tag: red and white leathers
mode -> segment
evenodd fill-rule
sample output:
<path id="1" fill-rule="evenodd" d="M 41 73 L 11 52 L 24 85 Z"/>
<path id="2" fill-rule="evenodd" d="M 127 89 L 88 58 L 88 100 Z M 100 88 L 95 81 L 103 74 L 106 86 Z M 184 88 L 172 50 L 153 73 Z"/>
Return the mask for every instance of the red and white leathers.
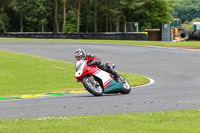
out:
<path id="1" fill-rule="evenodd" d="M 85 60 L 87 60 L 87 63 L 91 63 L 91 62 L 96 60 L 100 60 L 98 57 L 92 54 L 86 54 L 85 57 L 86 55 Z"/>
<path id="2" fill-rule="evenodd" d="M 117 79 L 118 79 L 120 75 L 115 71 L 112 69 L 110 63 L 108 64 L 109 63 L 103 64 L 102 65 L 101 58 L 100 60 L 97 56 L 90 54 L 86 54 L 85 59 L 86 61 L 87 59 L 87 65 L 90 66 L 95 65 L 99 67 L 101 69 L 105 71 L 114 75 L 117 81 Z"/>
<path id="3" fill-rule="evenodd" d="M 95 65 L 99 67 L 101 69 L 109 73 L 113 74 L 116 78 L 116 81 L 120 76 L 120 75 L 112 69 L 110 63 L 102 64 L 101 60 L 96 56 L 91 54 L 86 54 L 84 50 L 79 48 L 80 49 L 76 49 L 74 53 L 75 58 L 79 61 L 80 60 L 87 60 L 87 65 L 90 66 Z"/>

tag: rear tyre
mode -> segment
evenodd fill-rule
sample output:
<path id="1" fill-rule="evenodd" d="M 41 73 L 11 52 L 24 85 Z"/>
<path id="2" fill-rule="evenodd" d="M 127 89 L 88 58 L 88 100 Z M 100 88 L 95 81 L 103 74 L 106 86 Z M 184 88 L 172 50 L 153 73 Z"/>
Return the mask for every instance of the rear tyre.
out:
<path id="1" fill-rule="evenodd" d="M 120 79 L 123 83 L 123 87 L 121 91 L 119 92 L 122 94 L 129 94 L 131 91 L 131 87 L 127 80 L 122 76 L 120 76 Z"/>
<path id="2" fill-rule="evenodd" d="M 103 90 L 101 86 L 94 78 L 89 75 L 87 75 L 83 77 L 82 82 L 87 91 L 91 93 L 92 95 L 97 96 L 102 96 L 103 94 Z"/>

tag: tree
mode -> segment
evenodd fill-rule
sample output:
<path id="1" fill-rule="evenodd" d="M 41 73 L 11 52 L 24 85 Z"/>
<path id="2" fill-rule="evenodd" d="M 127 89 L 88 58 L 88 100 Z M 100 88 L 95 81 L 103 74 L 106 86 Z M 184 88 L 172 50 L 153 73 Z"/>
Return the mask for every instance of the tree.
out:
<path id="1" fill-rule="evenodd" d="M 62 32 L 64 32 L 64 30 L 66 23 L 66 0 L 63 0 L 63 25 Z"/>
<path id="2" fill-rule="evenodd" d="M 11 2 L 11 6 L 14 11 L 18 14 L 19 14 L 20 18 L 19 20 L 20 22 L 20 32 L 23 32 L 24 27 L 23 23 L 24 13 L 25 3 L 24 5 L 24 0 L 14 0 Z"/>
<path id="3" fill-rule="evenodd" d="M 45 26 L 51 21 L 47 21 L 49 20 L 51 15 L 52 15 L 51 12 L 52 8 L 51 10 L 51 5 L 52 3 L 47 0 L 33 0 L 35 1 L 31 0 L 27 0 L 26 3 L 26 7 L 25 11 L 26 11 L 25 19 L 26 25 L 30 28 L 27 30 L 34 32 L 44 32 L 45 30 Z M 32 9 L 31 11 L 29 10 Z"/>
<path id="4" fill-rule="evenodd" d="M 173 18 L 169 12 L 171 10 L 172 10 L 170 3 L 170 0 L 146 0 L 145 2 L 144 0 L 142 4 L 137 6 L 131 7 L 135 9 L 131 10 L 135 13 L 133 15 L 129 14 L 129 18 L 126 19 L 130 22 L 134 20 L 135 22 L 139 22 L 140 26 L 140 30 L 142 31 L 147 28 L 152 28 L 152 26 L 155 26 L 160 27 L 160 25 L 165 23 L 169 23 L 172 19 Z M 130 10 L 129 13 L 131 13 Z"/>
<path id="5" fill-rule="evenodd" d="M 148 21 L 152 22 L 152 24 L 161 24 L 168 23 L 172 18 L 172 17 L 169 13 L 169 12 L 171 9 L 167 0 L 152 0 L 154 1 L 150 1 L 148 4 L 148 5 L 145 6 L 145 10 L 146 10 L 144 13 L 145 17 L 146 16 L 146 20 L 150 20 Z M 149 19 L 147 19 L 148 16 Z"/>
<path id="6" fill-rule="evenodd" d="M 109 30 L 109 12 L 108 8 L 103 9 L 105 10 L 105 16 L 106 28 L 106 32 L 110 31 Z M 106 5 L 109 5 L 110 6 L 108 1 L 110 0 L 106 0 L 105 4 L 106 2 Z"/>
<path id="7" fill-rule="evenodd" d="M 78 0 L 77 14 L 77 33 L 81 32 L 80 31 L 80 4 L 81 4 L 80 0 Z"/>
<path id="8" fill-rule="evenodd" d="M 65 32 L 123 32 L 125 22 L 139 22 L 140 26 L 140 31 L 146 28 L 150 28 L 154 25 L 159 25 L 163 23 L 169 22 L 172 17 L 169 13 L 171 7 L 170 0 L 49 0 L 0 0 L 0 27 L 2 31 L 6 31 L 37 32 L 43 32 L 47 31 L 54 32 L 59 32 L 60 28 Z M 195 17 L 197 10 L 199 10 L 197 4 L 200 0 L 196 0 L 196 5 L 193 5 L 187 8 L 186 9 L 192 13 L 194 13 L 187 17 L 192 17 L 191 18 Z M 175 0 L 178 1 L 182 0 Z M 191 7 L 194 6 L 195 8 Z"/>
<path id="9" fill-rule="evenodd" d="M 94 10 L 95 8 L 94 13 L 94 28 L 95 26 L 94 31 L 95 32 L 97 32 L 97 3 L 98 5 L 97 0 L 94 0 Z"/>
<path id="10" fill-rule="evenodd" d="M 134 20 L 133 19 L 136 13 L 141 12 L 141 10 L 144 10 L 143 7 L 146 1 L 149 1 L 147 0 L 109 0 L 108 3 L 107 9 L 106 9 L 109 15 L 106 16 L 109 18 L 110 30 L 112 33 L 112 26 L 114 25 L 116 28 L 115 32 L 119 32 L 123 30 L 124 23 L 127 21 L 133 22 Z"/>
<path id="11" fill-rule="evenodd" d="M 88 5 L 89 1 L 88 0 L 84 0 L 84 22 L 85 28 L 85 32 L 88 33 Z"/>
<path id="12" fill-rule="evenodd" d="M 171 12 L 171 13 L 174 17 L 179 18 L 181 19 L 183 23 L 186 21 L 191 21 L 195 18 L 196 18 L 200 17 L 199 13 L 200 11 L 200 0 L 177 0 L 173 2 L 173 6 L 174 10 L 172 11 Z"/>
<path id="13" fill-rule="evenodd" d="M 8 17 L 6 11 L 5 12 L 6 4 L 6 0 L 1 0 L 0 3 L 0 21 L 1 27 L 0 28 L 4 30 L 2 31 L 4 32 L 8 31 L 6 29 L 6 25 L 8 21 Z"/>
<path id="14" fill-rule="evenodd" d="M 59 32 L 59 28 L 58 15 L 58 0 L 53 0 L 54 4 L 54 32 Z"/>

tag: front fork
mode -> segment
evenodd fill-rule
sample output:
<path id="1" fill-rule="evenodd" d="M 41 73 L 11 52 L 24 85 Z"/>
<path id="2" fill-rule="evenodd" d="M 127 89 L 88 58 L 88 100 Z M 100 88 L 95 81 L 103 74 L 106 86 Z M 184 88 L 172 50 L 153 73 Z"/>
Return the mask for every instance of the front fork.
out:
<path id="1" fill-rule="evenodd" d="M 88 78 L 92 85 L 95 85 L 95 82 L 93 74 L 92 76 L 91 74 Z"/>

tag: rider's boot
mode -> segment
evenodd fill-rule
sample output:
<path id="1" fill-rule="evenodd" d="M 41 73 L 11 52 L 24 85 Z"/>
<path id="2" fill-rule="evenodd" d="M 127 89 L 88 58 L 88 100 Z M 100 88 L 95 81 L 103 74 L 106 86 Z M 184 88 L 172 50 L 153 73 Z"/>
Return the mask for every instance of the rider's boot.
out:
<path id="1" fill-rule="evenodd" d="M 115 81 L 119 82 L 120 80 L 120 76 L 117 72 L 112 69 L 110 69 L 110 72 L 113 76 L 114 74 Z"/>

